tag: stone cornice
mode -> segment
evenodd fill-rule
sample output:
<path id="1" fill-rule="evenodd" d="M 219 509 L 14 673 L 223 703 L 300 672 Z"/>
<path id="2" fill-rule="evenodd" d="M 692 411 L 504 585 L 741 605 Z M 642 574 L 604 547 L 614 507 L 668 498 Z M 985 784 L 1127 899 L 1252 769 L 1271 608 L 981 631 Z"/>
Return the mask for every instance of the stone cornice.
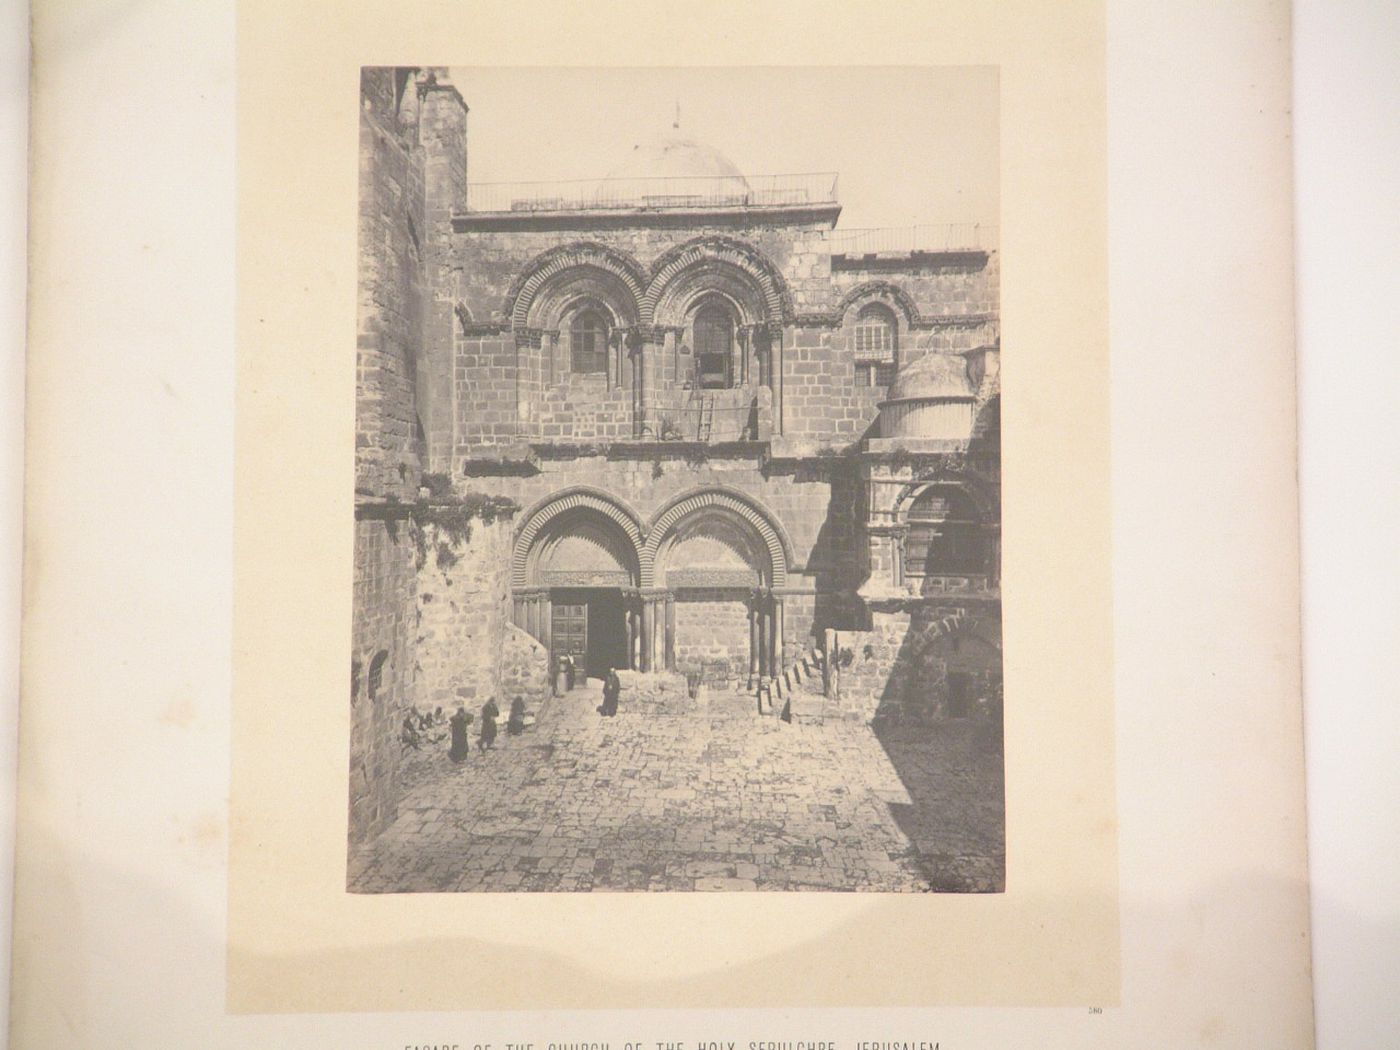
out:
<path id="1" fill-rule="evenodd" d="M 973 327 L 998 322 L 999 315 L 995 313 L 977 313 L 934 315 L 927 316 L 916 313 L 908 320 L 911 329 L 926 330 L 955 327 Z M 844 311 L 826 312 L 814 312 L 796 315 L 793 319 L 794 326 L 801 328 L 823 328 L 836 329 L 844 325 Z"/>
<path id="2" fill-rule="evenodd" d="M 823 223 L 834 228 L 842 206 L 834 204 L 733 207 L 589 209 L 571 209 L 558 211 L 470 212 L 454 214 L 451 219 L 454 232 L 550 231 L 558 230 L 595 230 L 637 228 L 669 228 L 699 226 L 743 227 L 757 225 L 800 225 Z"/>

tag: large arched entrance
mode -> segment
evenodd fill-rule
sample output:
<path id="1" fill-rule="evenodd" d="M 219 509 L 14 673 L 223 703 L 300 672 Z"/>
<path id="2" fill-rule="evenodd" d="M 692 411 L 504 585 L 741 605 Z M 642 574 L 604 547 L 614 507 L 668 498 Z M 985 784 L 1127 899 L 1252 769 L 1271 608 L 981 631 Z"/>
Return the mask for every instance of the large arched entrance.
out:
<path id="1" fill-rule="evenodd" d="M 635 667 L 640 635 L 639 558 L 640 531 L 632 514 L 610 497 L 584 490 L 557 494 L 530 514 L 517 537 L 513 578 L 516 622 L 548 647 L 553 662 L 566 655 L 591 677 L 602 677 L 610 669 Z"/>
<path id="2" fill-rule="evenodd" d="M 785 582 L 787 558 L 784 544 L 770 520 L 748 500 L 722 490 L 703 490 L 677 500 L 655 519 L 644 552 L 644 576 L 654 592 L 665 595 L 664 647 L 666 667 L 700 676 L 715 686 L 751 687 L 757 679 L 778 673 L 783 664 L 781 587 Z"/>

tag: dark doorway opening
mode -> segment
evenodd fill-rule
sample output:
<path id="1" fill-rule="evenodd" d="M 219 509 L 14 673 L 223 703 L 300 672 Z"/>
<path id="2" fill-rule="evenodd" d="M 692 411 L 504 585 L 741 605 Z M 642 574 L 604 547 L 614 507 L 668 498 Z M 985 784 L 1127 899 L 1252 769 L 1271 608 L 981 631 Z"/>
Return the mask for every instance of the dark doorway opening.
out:
<path id="1" fill-rule="evenodd" d="M 959 718 L 967 718 L 971 713 L 971 692 L 972 682 L 969 674 L 961 672 L 950 672 L 947 677 L 948 693 L 948 713 L 950 717 Z"/>
<path id="2" fill-rule="evenodd" d="M 588 677 L 603 678 L 610 669 L 628 667 L 624 598 L 621 590 L 616 588 L 556 588 L 551 591 L 552 620 L 551 629 L 551 655 L 556 661 L 560 655 L 570 655 L 578 667 L 585 668 Z"/>

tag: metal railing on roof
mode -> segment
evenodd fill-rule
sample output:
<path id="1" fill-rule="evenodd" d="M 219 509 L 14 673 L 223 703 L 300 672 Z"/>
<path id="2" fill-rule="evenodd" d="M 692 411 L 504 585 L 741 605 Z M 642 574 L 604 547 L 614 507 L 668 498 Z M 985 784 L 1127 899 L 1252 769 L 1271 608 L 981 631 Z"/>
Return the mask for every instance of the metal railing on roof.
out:
<path id="1" fill-rule="evenodd" d="M 999 232 L 998 225 L 978 223 L 943 223 L 894 228 L 859 228 L 834 230 L 828 237 L 831 254 L 836 255 L 899 254 L 924 252 L 988 251 L 996 248 Z"/>
<path id="2" fill-rule="evenodd" d="M 791 206 L 833 204 L 837 199 L 837 172 L 753 176 L 660 177 L 513 183 L 482 183 L 469 185 L 467 205 L 470 212 L 531 212 L 634 209 L 681 209 Z"/>

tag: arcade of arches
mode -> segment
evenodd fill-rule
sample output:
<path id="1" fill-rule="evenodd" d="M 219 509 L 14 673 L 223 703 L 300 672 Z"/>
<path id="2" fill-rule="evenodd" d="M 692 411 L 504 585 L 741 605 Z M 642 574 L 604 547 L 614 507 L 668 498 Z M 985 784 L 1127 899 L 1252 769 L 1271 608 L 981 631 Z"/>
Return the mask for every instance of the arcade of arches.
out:
<path id="1" fill-rule="evenodd" d="M 750 688 L 780 672 L 783 658 L 783 592 L 789 556 L 777 529 L 762 510 L 722 490 L 702 490 L 664 509 L 643 533 L 631 512 L 606 497 L 568 493 L 550 500 L 533 514 L 515 540 L 514 622 L 543 644 L 554 664 L 566 657 L 592 677 L 603 677 L 610 669 L 701 673 L 719 668 L 723 677 Z"/>

